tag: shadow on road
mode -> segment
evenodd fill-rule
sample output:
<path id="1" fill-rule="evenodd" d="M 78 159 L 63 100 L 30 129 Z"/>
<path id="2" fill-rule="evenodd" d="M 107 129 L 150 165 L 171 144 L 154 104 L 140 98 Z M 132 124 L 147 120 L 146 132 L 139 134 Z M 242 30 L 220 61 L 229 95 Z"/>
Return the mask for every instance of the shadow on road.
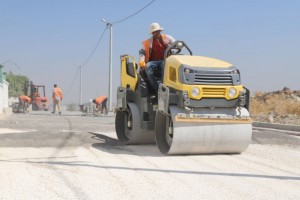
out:
<path id="1" fill-rule="evenodd" d="M 146 168 L 130 167 L 108 166 L 95 165 L 82 162 L 74 161 L 70 162 L 48 161 L 31 161 L 9 160 L 0 160 L 0 164 L 2 162 L 20 162 L 27 163 L 42 164 L 46 164 L 50 165 L 54 167 L 60 166 L 79 167 L 85 167 L 101 169 L 112 170 L 120 170 L 131 171 L 140 172 L 138 171 L 145 172 L 154 172 L 159 173 L 178 174 L 195 175 L 210 176 L 217 176 L 238 177 L 249 178 L 270 179 L 285 180 L 300 181 L 300 177 L 298 176 L 292 176 L 270 175 L 259 174 L 241 173 L 232 173 L 216 172 L 198 171 L 184 170 L 162 169 Z"/>
<path id="2" fill-rule="evenodd" d="M 88 132 L 94 136 L 90 137 L 97 140 L 99 140 L 99 143 L 93 143 L 92 146 L 93 148 L 110 153 L 115 154 L 126 154 L 140 156 L 145 156 L 160 157 L 165 156 L 161 154 L 156 146 L 157 145 L 128 145 L 124 145 L 116 139 L 105 135 L 93 132 Z"/>

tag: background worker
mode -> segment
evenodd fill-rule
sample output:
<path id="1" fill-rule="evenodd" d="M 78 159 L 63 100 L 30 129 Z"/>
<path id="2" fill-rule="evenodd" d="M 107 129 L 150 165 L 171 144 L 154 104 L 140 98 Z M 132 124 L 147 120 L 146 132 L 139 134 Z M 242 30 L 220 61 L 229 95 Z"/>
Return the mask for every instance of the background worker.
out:
<path id="1" fill-rule="evenodd" d="M 139 64 L 139 65 L 143 71 L 144 69 L 150 82 L 153 88 L 156 92 L 157 94 L 158 90 L 158 84 L 155 79 L 153 72 L 154 68 L 160 68 L 162 77 L 163 79 L 164 61 L 164 53 L 165 51 L 175 40 L 172 36 L 160 33 L 164 30 L 158 23 L 152 23 L 149 28 L 149 34 L 152 34 L 152 37 L 142 42 L 142 48 L 139 52 L 140 57 Z"/>
<path id="2" fill-rule="evenodd" d="M 63 94 L 61 89 L 57 87 L 57 84 L 54 84 L 54 87 L 52 95 L 53 101 L 53 112 L 51 113 L 55 113 L 56 111 L 56 105 L 58 108 L 59 114 L 61 114 L 61 103 L 63 99 Z"/>
<path id="3" fill-rule="evenodd" d="M 107 107 L 106 103 L 107 105 L 107 97 L 105 96 L 100 96 L 98 97 L 94 99 L 93 98 L 93 103 L 97 104 L 96 105 L 96 107 L 97 111 L 101 113 L 102 115 L 103 111 L 104 109 L 104 112 L 105 116 L 108 112 Z"/>
<path id="4" fill-rule="evenodd" d="M 25 113 L 29 111 L 29 105 L 31 102 L 31 98 L 25 95 L 21 95 L 19 98 L 18 112 L 21 112 L 21 110 Z"/>

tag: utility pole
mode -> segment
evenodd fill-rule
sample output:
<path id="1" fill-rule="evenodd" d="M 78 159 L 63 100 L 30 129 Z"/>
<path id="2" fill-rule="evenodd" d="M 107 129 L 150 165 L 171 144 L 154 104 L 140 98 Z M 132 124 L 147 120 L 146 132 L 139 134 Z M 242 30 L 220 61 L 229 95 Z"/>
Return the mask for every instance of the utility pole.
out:
<path id="1" fill-rule="evenodd" d="M 82 104 L 82 67 L 84 66 L 80 65 L 76 64 L 76 65 L 79 69 L 80 76 L 79 91 L 79 106 L 83 105 Z"/>
<path id="2" fill-rule="evenodd" d="M 80 107 L 82 104 L 82 66 L 81 65 L 79 66 L 80 70 L 80 97 L 79 101 L 80 103 Z"/>
<path id="3" fill-rule="evenodd" d="M 109 86 L 108 90 L 109 108 L 108 106 L 109 111 L 112 111 L 112 26 L 113 24 L 109 22 L 108 22 L 104 19 L 102 17 L 101 21 L 105 23 L 107 28 L 111 29 L 110 30 L 110 42 L 109 59 Z"/>

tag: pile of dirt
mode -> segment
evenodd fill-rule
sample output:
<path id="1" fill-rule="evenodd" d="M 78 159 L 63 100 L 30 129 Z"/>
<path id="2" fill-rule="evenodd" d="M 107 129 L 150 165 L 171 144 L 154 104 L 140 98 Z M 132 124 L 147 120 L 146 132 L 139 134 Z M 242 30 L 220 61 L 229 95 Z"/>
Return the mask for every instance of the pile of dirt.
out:
<path id="1" fill-rule="evenodd" d="M 254 121 L 265 122 L 278 123 L 287 124 L 300 125 L 300 91 L 291 90 L 287 87 L 285 87 L 281 90 L 270 92 L 255 92 L 254 94 L 250 99 L 250 114 Z"/>

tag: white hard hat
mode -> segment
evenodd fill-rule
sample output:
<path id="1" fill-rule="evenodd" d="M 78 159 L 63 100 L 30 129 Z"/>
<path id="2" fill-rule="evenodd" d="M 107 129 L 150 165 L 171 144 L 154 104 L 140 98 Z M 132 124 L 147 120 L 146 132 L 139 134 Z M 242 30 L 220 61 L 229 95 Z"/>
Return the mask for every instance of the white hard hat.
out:
<path id="1" fill-rule="evenodd" d="M 165 29 L 163 28 L 158 24 L 160 23 L 153 23 L 151 24 L 150 25 L 149 30 L 149 34 L 151 34 L 155 31 L 159 31 L 158 30 L 162 31 Z"/>

